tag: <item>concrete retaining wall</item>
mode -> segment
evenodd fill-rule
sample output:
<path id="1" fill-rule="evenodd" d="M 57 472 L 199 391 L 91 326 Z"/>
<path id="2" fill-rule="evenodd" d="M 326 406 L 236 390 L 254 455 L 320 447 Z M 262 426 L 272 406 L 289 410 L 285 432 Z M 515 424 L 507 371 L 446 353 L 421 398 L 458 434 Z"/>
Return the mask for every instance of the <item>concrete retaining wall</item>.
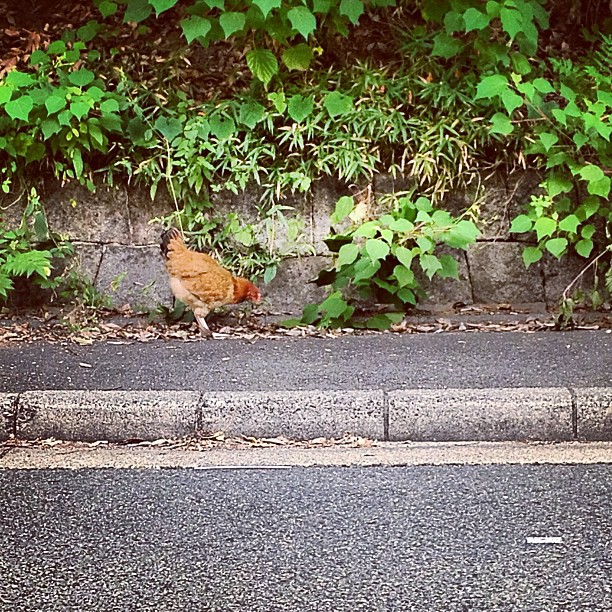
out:
<path id="1" fill-rule="evenodd" d="M 82 271 L 102 294 L 109 294 L 116 306 L 153 307 L 158 303 L 170 304 L 171 298 L 158 245 L 160 226 L 150 219 L 171 213 L 174 207 L 170 197 L 161 191 L 152 202 L 146 189 L 122 185 L 112 189 L 101 187 L 93 195 L 81 187 L 49 181 L 40 192 L 51 230 L 66 235 L 74 242 Z M 460 281 L 436 279 L 425 283 L 431 305 L 456 303 L 535 303 L 555 305 L 563 290 L 584 264 L 579 257 L 566 257 L 560 262 L 548 255 L 525 271 L 521 258 L 523 244 L 508 232 L 510 222 L 536 189 L 539 181 L 538 174 L 528 172 L 512 176 L 507 180 L 497 177 L 488 180 L 479 200 L 481 239 L 466 252 L 456 252 L 461 276 Z M 288 198 L 283 204 L 293 207 L 288 214 L 301 220 L 305 242 L 313 246 L 315 255 L 286 259 L 280 267 L 277 277 L 264 291 L 266 306 L 271 312 L 296 313 L 307 303 L 320 300 L 325 291 L 307 282 L 331 262 L 323 240 L 330 232 L 330 215 L 338 198 L 351 190 L 329 180 L 316 183 L 308 195 Z M 215 214 L 237 213 L 246 221 L 255 221 L 258 196 L 256 190 L 242 195 L 215 194 L 213 201 Z M 407 187 L 387 176 L 378 176 L 371 187 L 373 207 L 377 205 L 377 195 Z M 19 219 L 19 204 L 5 208 L 9 199 L 0 200 L 0 216 L 10 223 Z M 471 203 L 468 194 L 448 198 L 447 207 L 456 212 L 463 210 Z M 280 230 L 276 246 L 286 250 L 286 239 Z M 110 290 L 119 278 L 118 289 Z"/>

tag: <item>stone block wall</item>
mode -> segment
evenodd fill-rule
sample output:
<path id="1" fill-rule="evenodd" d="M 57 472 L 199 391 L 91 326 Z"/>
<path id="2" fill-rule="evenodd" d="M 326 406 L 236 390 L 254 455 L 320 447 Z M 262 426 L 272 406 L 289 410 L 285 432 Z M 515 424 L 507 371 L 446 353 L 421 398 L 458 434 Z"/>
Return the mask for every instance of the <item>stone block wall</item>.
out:
<path id="1" fill-rule="evenodd" d="M 109 294 L 115 306 L 129 304 L 134 307 L 151 308 L 159 303 L 171 304 L 171 297 L 159 248 L 160 225 L 151 219 L 173 212 L 172 199 L 162 191 L 152 201 L 147 189 L 122 185 L 114 188 L 100 187 L 93 195 L 82 187 L 48 181 L 39 193 L 44 204 L 50 229 L 68 236 L 74 243 L 80 268 L 102 294 Z M 556 305 L 563 290 L 585 264 L 581 258 L 569 256 L 560 261 L 548 256 L 526 270 L 520 257 L 524 244 L 508 233 L 510 222 L 538 187 L 539 179 L 536 173 L 524 172 L 505 179 L 495 175 L 483 182 L 477 200 L 474 192 L 447 198 L 446 207 L 454 213 L 477 201 L 482 238 L 466 252 L 453 252 L 459 262 L 460 280 L 425 279 L 424 284 L 429 296 L 426 306 L 434 307 L 457 303 L 499 303 Z M 274 313 L 299 313 L 304 304 L 321 300 L 326 291 L 309 282 L 323 268 L 330 265 L 331 259 L 323 240 L 330 232 L 330 216 L 339 197 L 351 191 L 345 186 L 326 179 L 314 185 L 308 196 L 290 197 L 284 204 L 293 207 L 288 215 L 302 219 L 305 240 L 314 247 L 314 255 L 286 259 L 280 266 L 276 277 L 263 291 L 265 308 Z M 247 222 L 256 220 L 258 195 L 257 189 L 243 194 L 214 194 L 213 199 L 215 213 L 235 212 Z M 407 188 L 402 182 L 382 174 L 367 188 L 371 194 L 382 194 Z M 7 206 L 9 199 L 0 200 L 0 219 L 16 224 L 20 213 L 19 205 Z M 281 233 L 276 239 L 280 248 L 288 238 Z M 368 199 L 375 208 L 377 201 L 375 195 Z"/>

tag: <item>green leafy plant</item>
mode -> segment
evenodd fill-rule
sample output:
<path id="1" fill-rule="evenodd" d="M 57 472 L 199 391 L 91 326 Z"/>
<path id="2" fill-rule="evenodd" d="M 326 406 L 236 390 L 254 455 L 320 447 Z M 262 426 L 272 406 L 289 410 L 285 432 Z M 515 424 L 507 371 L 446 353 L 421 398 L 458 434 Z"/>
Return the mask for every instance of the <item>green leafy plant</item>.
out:
<path id="1" fill-rule="evenodd" d="M 448 211 L 434 208 L 430 200 L 424 197 L 413 198 L 406 196 L 393 198 L 389 212 L 371 219 L 362 219 L 363 207 L 347 195 L 337 202 L 332 221 L 337 224 L 348 223 L 348 227 L 328 238 L 326 243 L 336 259 L 334 268 L 321 272 L 317 280 L 318 285 L 330 286 L 334 290 L 321 304 L 306 306 L 301 320 L 292 320 L 287 324 L 316 324 L 321 327 L 342 327 L 350 324 L 375 329 L 385 329 L 402 319 L 405 311 L 417 304 L 418 299 L 425 296 L 422 284 L 422 277 L 458 278 L 458 262 L 451 254 L 438 252 L 441 245 L 455 249 L 465 249 L 476 240 L 480 232 L 472 220 L 451 215 Z M 388 305 L 393 311 L 378 313 L 361 322 L 358 318 L 350 294 L 356 292 L 362 300 Z"/>
<path id="2" fill-rule="evenodd" d="M 16 280 L 22 278 L 30 279 L 32 284 L 43 289 L 54 289 L 60 284 L 60 279 L 52 274 L 54 263 L 72 253 L 72 246 L 50 233 L 42 206 L 36 190 L 32 188 L 19 227 L 15 229 L 9 229 L 0 221 L 0 301 L 6 300 L 15 286 Z"/>

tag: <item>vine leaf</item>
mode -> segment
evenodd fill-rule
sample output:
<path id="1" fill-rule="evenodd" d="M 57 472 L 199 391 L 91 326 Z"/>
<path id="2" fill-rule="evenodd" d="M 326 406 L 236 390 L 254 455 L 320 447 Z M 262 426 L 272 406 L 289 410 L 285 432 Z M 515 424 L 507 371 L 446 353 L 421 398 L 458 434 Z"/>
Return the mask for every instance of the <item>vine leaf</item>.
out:
<path id="1" fill-rule="evenodd" d="M 315 17 L 307 7 L 303 6 L 298 6 L 288 11 L 287 16 L 291 23 L 292 27 L 296 30 L 307 40 L 309 36 L 316 28 L 317 23 Z"/>
<path id="2" fill-rule="evenodd" d="M 278 62 L 274 54 L 270 51 L 266 49 L 254 49 L 246 53 L 247 65 L 255 77 L 259 79 L 265 86 L 269 83 L 272 77 L 278 73 Z"/>
<path id="3" fill-rule="evenodd" d="M 194 40 L 198 38 L 203 38 L 207 36 L 212 27 L 209 20 L 199 16 L 195 15 L 181 21 L 181 27 L 189 45 Z"/>

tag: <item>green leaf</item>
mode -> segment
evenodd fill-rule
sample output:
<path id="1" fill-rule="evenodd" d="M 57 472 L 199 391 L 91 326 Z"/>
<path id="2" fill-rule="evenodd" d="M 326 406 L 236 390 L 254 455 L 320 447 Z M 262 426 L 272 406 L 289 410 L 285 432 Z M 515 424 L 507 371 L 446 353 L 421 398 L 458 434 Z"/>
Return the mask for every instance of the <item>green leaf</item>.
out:
<path id="1" fill-rule="evenodd" d="M 14 287 L 12 280 L 7 276 L 3 272 L 0 266 L 0 297 L 7 298 L 8 294 Z"/>
<path id="2" fill-rule="evenodd" d="M 42 129 L 44 139 L 47 140 L 54 135 L 60 132 L 62 127 L 56 119 L 52 118 L 53 119 L 46 119 L 41 122 L 41 131 Z"/>
<path id="3" fill-rule="evenodd" d="M 519 215 L 513 219 L 510 227 L 509 232 L 514 233 L 523 233 L 531 231 L 533 224 L 531 219 L 526 215 Z"/>
<path id="4" fill-rule="evenodd" d="M 456 259 L 450 255 L 446 254 L 442 254 L 439 258 L 442 267 L 438 274 L 442 278 L 452 278 L 458 280 L 459 278 L 459 274 L 458 263 Z"/>
<path id="5" fill-rule="evenodd" d="M 46 241 L 49 237 L 49 230 L 45 214 L 41 210 L 35 215 L 34 222 L 34 230 L 39 241 Z"/>
<path id="6" fill-rule="evenodd" d="M 313 0 L 313 12 L 323 14 L 328 14 L 330 10 L 331 6 L 331 0 Z"/>
<path id="7" fill-rule="evenodd" d="M 339 251 L 338 255 L 337 264 L 338 269 L 343 266 L 350 265 L 356 260 L 360 250 L 359 246 L 353 243 L 349 243 L 342 246 Z"/>
<path id="8" fill-rule="evenodd" d="M 494 74 L 483 78 L 478 84 L 475 99 L 486 98 L 490 99 L 491 98 L 503 94 L 508 88 L 508 80 L 504 75 L 498 74 Z"/>
<path id="9" fill-rule="evenodd" d="M 282 55 L 283 62 L 289 70 L 294 70 L 305 71 L 309 68 L 313 58 L 313 53 L 311 48 L 305 43 L 299 43 L 299 44 L 284 51 Z"/>
<path id="10" fill-rule="evenodd" d="M 4 265 L 5 271 L 12 275 L 28 277 L 35 273 L 43 277 L 49 277 L 51 270 L 51 252 L 44 250 L 30 250 L 32 251 L 21 252 L 10 254 L 7 258 Z"/>
<path id="11" fill-rule="evenodd" d="M 301 320 L 301 323 L 308 325 L 312 324 L 316 321 L 319 316 L 319 306 L 316 304 L 308 304 L 303 308 L 303 312 Z"/>
<path id="12" fill-rule="evenodd" d="M 85 42 L 89 42 L 94 39 L 101 29 L 101 25 L 95 20 L 90 20 L 89 22 L 77 29 L 77 36 L 81 41 Z"/>
<path id="13" fill-rule="evenodd" d="M 520 12 L 512 8 L 502 7 L 500 13 L 500 17 L 503 29 L 513 40 L 518 33 L 523 31 L 523 18 Z"/>
<path id="14" fill-rule="evenodd" d="M 559 140 L 557 134 L 548 132 L 542 132 L 538 135 L 545 149 L 547 153 L 553 145 L 554 146 Z"/>
<path id="15" fill-rule="evenodd" d="M 557 228 L 557 222 L 553 219 L 546 217 L 539 217 L 536 221 L 534 225 L 538 241 L 545 237 L 550 236 L 554 233 Z"/>
<path id="16" fill-rule="evenodd" d="M 503 113 L 497 113 L 494 114 L 491 120 L 492 126 L 491 124 L 490 133 L 498 133 L 504 135 L 512 133 L 514 129 L 514 127 L 509 117 Z"/>
<path id="17" fill-rule="evenodd" d="M 284 113 L 287 107 L 286 98 L 284 92 L 273 92 L 268 94 L 268 99 L 273 103 L 275 108 L 278 113 Z"/>
<path id="18" fill-rule="evenodd" d="M 349 196 L 343 196 L 337 201 L 334 212 L 331 216 L 330 220 L 332 225 L 338 224 L 343 220 L 353 211 L 354 207 L 354 201 L 353 197 Z"/>
<path id="19" fill-rule="evenodd" d="M 210 20 L 200 16 L 195 15 L 188 18 L 182 19 L 180 23 L 187 42 L 190 44 L 197 38 L 205 38 L 212 28 Z"/>
<path id="20" fill-rule="evenodd" d="M 105 99 L 100 105 L 100 110 L 104 113 L 113 113 L 119 111 L 119 104 L 117 100 L 113 99 Z"/>
<path id="21" fill-rule="evenodd" d="M 173 7 L 177 4 L 178 0 L 149 0 L 149 4 L 150 4 L 154 7 L 157 16 Z"/>
<path id="22" fill-rule="evenodd" d="M 50 43 L 46 51 L 50 54 L 58 55 L 66 52 L 66 43 L 62 40 L 57 40 Z"/>
<path id="23" fill-rule="evenodd" d="M 604 198 L 608 198 L 610 194 L 611 186 L 611 180 L 609 176 L 605 176 L 600 179 L 593 181 L 589 181 L 587 188 L 588 194 L 600 196 Z"/>
<path id="24" fill-rule="evenodd" d="M 155 122 L 154 127 L 170 142 L 183 131 L 183 125 L 179 119 L 171 117 L 159 116 Z"/>
<path id="25" fill-rule="evenodd" d="M 224 140 L 231 137 L 235 132 L 235 124 L 232 118 L 224 118 L 216 115 L 211 118 L 209 122 L 211 133 L 220 140 Z"/>
<path id="26" fill-rule="evenodd" d="M 610 192 L 610 178 L 606 176 L 600 167 L 592 164 L 589 164 L 582 168 L 579 173 L 581 177 L 588 182 L 587 190 L 589 194 L 596 195 L 607 198 Z"/>
<path id="27" fill-rule="evenodd" d="M 555 91 L 549 81 L 543 78 L 536 78 L 533 82 L 534 87 L 540 92 L 544 94 L 552 93 Z"/>
<path id="28" fill-rule="evenodd" d="M 434 38 L 434 43 L 432 51 L 432 55 L 448 59 L 458 54 L 463 49 L 463 43 L 459 40 L 444 32 L 437 34 Z"/>
<path id="29" fill-rule="evenodd" d="M 576 243 L 575 248 L 576 252 L 581 256 L 587 259 L 590 255 L 594 246 L 593 241 L 585 238 Z"/>
<path id="30" fill-rule="evenodd" d="M 458 222 L 441 236 L 441 238 L 445 243 L 454 248 L 465 249 L 468 245 L 473 244 L 481 233 L 477 226 L 473 222 L 464 219 Z"/>
<path id="31" fill-rule="evenodd" d="M 434 275 L 439 271 L 442 270 L 442 265 L 439 259 L 435 255 L 429 254 L 422 254 L 419 258 L 419 262 L 421 267 L 425 273 L 427 277 L 431 280 Z"/>
<path id="32" fill-rule="evenodd" d="M 532 69 L 530 64 L 528 58 L 523 55 L 519 53 L 512 53 L 511 58 L 512 64 L 515 72 L 521 75 L 526 75 L 530 73 Z"/>
<path id="33" fill-rule="evenodd" d="M 348 306 L 347 302 L 342 297 L 341 292 L 337 291 L 328 296 L 319 306 L 319 309 L 327 313 L 328 316 L 332 318 L 338 318 L 344 314 Z"/>
<path id="34" fill-rule="evenodd" d="M 271 264 L 273 265 L 268 265 L 265 270 L 263 278 L 264 284 L 268 285 L 276 276 L 277 272 L 277 265 L 275 264 Z"/>
<path id="35" fill-rule="evenodd" d="M 393 221 L 389 226 L 392 231 L 402 233 L 406 233 L 412 231 L 414 228 L 414 224 L 404 218 L 398 218 Z"/>
<path id="36" fill-rule="evenodd" d="M 507 88 L 501 95 L 502 102 L 508 113 L 510 115 L 518 108 L 524 103 L 523 98 L 511 90 L 512 89 Z"/>
<path id="37" fill-rule="evenodd" d="M 278 73 L 278 62 L 274 54 L 270 51 L 266 49 L 254 49 L 246 53 L 246 59 L 248 67 L 256 78 L 266 85 L 269 83 L 273 76 Z"/>
<path id="38" fill-rule="evenodd" d="M 316 28 L 317 23 L 315 16 L 311 13 L 309 9 L 304 6 L 298 6 L 288 11 L 287 16 L 291 23 L 292 27 L 296 30 L 307 40 L 309 36 Z"/>
<path id="39" fill-rule="evenodd" d="M 465 24 L 465 32 L 469 32 L 475 30 L 481 30 L 489 25 L 490 19 L 488 15 L 473 7 L 468 9 L 463 13 L 463 17 Z"/>
<path id="40" fill-rule="evenodd" d="M 402 265 L 409 269 L 410 269 L 412 265 L 413 255 L 411 250 L 403 246 L 398 246 L 394 251 L 395 256 Z"/>
<path id="41" fill-rule="evenodd" d="M 12 96 L 13 90 L 11 87 L 0 85 L 0 105 L 4 104 L 10 100 Z"/>
<path id="42" fill-rule="evenodd" d="M 404 313 L 396 312 L 389 312 L 387 313 L 379 313 L 367 319 L 365 326 L 367 329 L 384 330 L 389 329 L 394 324 L 398 323 L 404 319 Z"/>
<path id="43" fill-rule="evenodd" d="M 364 237 L 369 238 L 373 237 L 378 233 L 379 227 L 379 223 L 376 221 L 371 221 L 361 224 L 358 229 L 354 232 L 353 237 Z"/>
<path id="44" fill-rule="evenodd" d="M 300 94 L 296 94 L 289 99 L 288 108 L 288 113 L 293 120 L 299 123 L 312 114 L 314 107 L 314 103 L 312 97 L 306 98 Z"/>
<path id="45" fill-rule="evenodd" d="M 25 73 L 15 70 L 13 70 L 6 76 L 4 80 L 6 84 L 12 85 L 18 88 L 28 87 L 34 83 L 34 78 L 29 74 Z"/>
<path id="46" fill-rule="evenodd" d="M 49 56 L 42 50 L 38 49 L 33 52 L 30 57 L 29 61 L 30 65 L 35 66 L 49 62 Z"/>
<path id="47" fill-rule="evenodd" d="M 248 102 L 240 106 L 239 117 L 239 121 L 251 129 L 252 129 L 262 120 L 265 115 L 265 107 L 256 102 Z"/>
<path id="48" fill-rule="evenodd" d="M 582 238 L 590 239 L 594 234 L 596 230 L 595 226 L 590 224 L 586 224 L 588 225 L 583 226 L 581 230 L 581 234 Z"/>
<path id="49" fill-rule="evenodd" d="M 435 242 L 430 238 L 426 236 L 422 235 L 417 237 L 416 242 L 419 247 L 423 253 L 428 251 L 432 251 L 435 247 Z"/>
<path id="50" fill-rule="evenodd" d="M 572 139 L 577 146 L 578 150 L 579 149 L 583 146 L 589 141 L 589 137 L 585 134 L 580 132 L 575 132 L 572 138 Z"/>
<path id="51" fill-rule="evenodd" d="M 29 118 L 29 114 L 34 105 L 32 97 L 26 94 L 6 103 L 5 108 L 8 115 L 13 119 L 19 119 L 25 122 L 27 122 Z"/>
<path id="52" fill-rule="evenodd" d="M 69 81 L 74 85 L 81 87 L 86 86 L 94 80 L 95 76 L 93 72 L 84 68 L 82 68 L 74 72 L 71 72 L 68 76 Z"/>
<path id="53" fill-rule="evenodd" d="M 82 175 L 83 169 L 83 163 L 81 151 L 79 148 L 74 148 L 71 153 L 71 160 L 72 160 L 76 176 L 79 177 Z"/>
<path id="54" fill-rule="evenodd" d="M 389 254 L 390 250 L 389 245 L 385 242 L 379 239 L 371 238 L 366 241 L 365 245 L 365 249 L 372 261 L 383 259 Z"/>
<path id="55" fill-rule="evenodd" d="M 450 10 L 444 17 L 444 29 L 448 35 L 453 33 L 463 31 L 465 27 L 465 22 L 462 14 L 456 11 Z"/>
<path id="56" fill-rule="evenodd" d="M 332 118 L 346 114 L 353 109 L 353 97 L 341 93 L 336 91 L 330 93 L 326 96 L 323 104 L 329 114 Z"/>
<path id="57" fill-rule="evenodd" d="M 567 126 L 567 118 L 566 113 L 562 110 L 557 108 L 553 108 L 555 109 L 552 109 L 551 113 L 559 123 L 560 123 L 564 126 Z"/>
<path id="58" fill-rule="evenodd" d="M 538 247 L 528 246 L 523 250 L 522 257 L 524 263 L 527 268 L 541 259 L 543 253 Z"/>
<path id="59" fill-rule="evenodd" d="M 356 284 L 362 281 L 369 279 L 377 273 L 380 268 L 380 261 L 373 261 L 366 257 L 364 257 L 357 261 L 355 265 L 355 273 L 353 280 Z"/>
<path id="60" fill-rule="evenodd" d="M 45 102 L 45 106 L 49 114 L 53 114 L 61 110 L 65 107 L 67 103 L 65 98 L 57 95 L 51 95 Z"/>
<path id="61" fill-rule="evenodd" d="M 88 103 L 82 100 L 76 100 L 72 102 L 71 101 L 69 109 L 73 116 L 80 120 L 88 114 L 90 110 L 90 107 Z"/>
<path id="62" fill-rule="evenodd" d="M 560 221 L 558 226 L 560 230 L 575 234 L 580 223 L 580 221 L 576 215 L 570 214 Z"/>
<path id="63" fill-rule="evenodd" d="M 567 249 L 568 243 L 567 238 L 556 238 L 545 241 L 545 248 L 554 256 L 559 259 Z"/>
<path id="64" fill-rule="evenodd" d="M 123 20 L 124 23 L 133 22 L 139 23 L 149 17 L 152 12 L 152 7 L 147 0 L 128 0 L 126 9 Z"/>
<path id="65" fill-rule="evenodd" d="M 545 184 L 548 194 L 553 198 L 562 193 L 566 193 L 570 192 L 573 188 L 572 182 L 564 176 L 559 174 L 552 174 L 547 177 Z"/>
<path id="66" fill-rule="evenodd" d="M 219 23 L 224 33 L 226 39 L 230 37 L 231 35 L 244 29 L 246 21 L 246 17 L 244 13 L 234 12 L 224 12 L 219 19 Z"/>
<path id="67" fill-rule="evenodd" d="M 339 10 L 340 14 L 347 16 L 354 26 L 356 25 L 364 11 L 364 5 L 362 0 L 341 0 Z"/>
<path id="68" fill-rule="evenodd" d="M 281 7 L 281 0 L 253 0 L 253 4 L 257 6 L 261 11 L 265 20 L 268 16 L 268 15 L 272 9 L 279 8 Z"/>
<path id="69" fill-rule="evenodd" d="M 106 18 L 115 14 L 118 8 L 116 3 L 110 0 L 103 0 L 98 6 L 98 10 L 101 12 L 102 16 Z"/>
<path id="70" fill-rule="evenodd" d="M 403 265 L 396 265 L 394 268 L 393 273 L 398 282 L 400 287 L 411 286 L 414 284 L 414 272 L 410 269 Z"/>

